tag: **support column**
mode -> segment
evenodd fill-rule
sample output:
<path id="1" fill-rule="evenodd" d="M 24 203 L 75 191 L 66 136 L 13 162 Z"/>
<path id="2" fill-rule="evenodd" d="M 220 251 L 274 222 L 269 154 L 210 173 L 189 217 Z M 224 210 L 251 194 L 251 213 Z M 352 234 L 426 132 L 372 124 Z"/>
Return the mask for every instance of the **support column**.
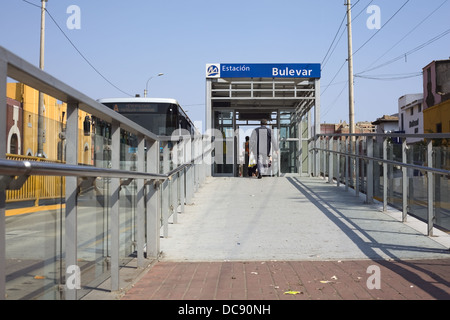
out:
<path id="1" fill-rule="evenodd" d="M 302 137 L 303 129 L 302 124 L 302 120 L 301 116 L 297 123 L 298 141 L 298 146 L 297 163 L 298 173 L 301 178 L 303 171 L 303 135 Z M 278 163 L 280 160 L 281 159 L 278 159 Z"/>
<path id="2" fill-rule="evenodd" d="M 329 155 L 328 159 L 329 161 L 329 165 L 328 172 L 329 170 L 328 177 L 328 183 L 333 183 L 334 170 L 333 165 L 334 158 L 333 147 L 333 137 L 331 136 L 330 135 L 328 143 Z"/>
<path id="3" fill-rule="evenodd" d="M 434 173 L 427 171 L 427 180 L 428 206 L 427 215 L 428 225 L 427 232 L 428 236 L 433 236 L 433 230 L 435 217 L 434 210 Z M 428 167 L 433 168 L 433 158 L 432 139 L 429 139 L 427 146 L 427 157 Z"/>
<path id="4" fill-rule="evenodd" d="M 158 258 L 160 250 L 160 214 L 159 195 L 160 191 L 159 185 L 159 181 L 153 181 L 148 185 L 147 196 L 147 259 L 154 259 Z M 147 141 L 147 172 L 152 173 L 159 173 L 159 142 L 155 141 Z"/>
<path id="5" fill-rule="evenodd" d="M 320 122 L 320 79 L 315 79 L 315 96 L 314 117 L 314 137 L 318 138 L 317 137 L 317 135 L 321 133 Z M 316 174 L 320 175 L 320 157 L 316 156 L 318 155 L 318 151 L 316 151 L 315 156 L 315 160 L 314 158 L 316 168 L 318 168 L 318 173 Z M 319 149 L 319 141 L 317 138 L 315 147 Z"/>
<path id="6" fill-rule="evenodd" d="M 120 288 L 119 282 L 120 252 L 120 231 L 119 208 L 120 178 L 111 178 L 110 184 L 111 200 L 110 217 L 111 215 L 111 291 L 118 291 Z M 120 169 L 120 127 L 118 123 L 113 122 L 111 125 L 111 165 L 112 169 Z"/>
<path id="7" fill-rule="evenodd" d="M 212 79 L 207 79 L 206 82 L 206 117 L 205 121 L 206 121 L 205 131 L 208 136 L 210 144 L 213 141 L 211 140 L 213 136 L 212 132 L 213 132 L 212 128 L 213 124 L 212 115 L 212 98 L 211 94 L 212 88 Z M 209 169 L 209 173 L 208 171 L 207 176 L 211 176 L 213 174 L 214 166 L 212 162 L 212 152 L 210 152 L 205 156 L 207 157 L 206 161 L 210 164 Z"/>
<path id="8" fill-rule="evenodd" d="M 360 147 L 359 149 L 360 141 L 360 137 L 356 137 L 355 150 L 355 196 L 357 196 L 358 198 L 360 191 L 360 164 L 359 153 Z"/>
<path id="9" fill-rule="evenodd" d="M 144 253 L 145 233 L 145 184 L 143 179 L 137 179 L 136 183 L 137 191 L 137 266 L 142 269 L 145 265 Z M 138 138 L 137 161 L 137 172 L 145 172 L 145 140 L 143 136 L 139 135 Z"/>
<path id="10" fill-rule="evenodd" d="M 336 176 L 337 180 L 337 187 L 339 187 L 341 182 L 341 153 L 340 155 L 341 147 L 341 137 L 338 137 L 336 141 L 337 143 L 337 162 L 336 160 L 337 166 L 337 172 Z"/>
<path id="11" fill-rule="evenodd" d="M 65 245 L 66 249 L 65 256 L 66 270 L 74 268 L 77 264 L 77 195 L 78 188 L 77 181 L 77 177 L 70 177 L 66 177 L 65 195 L 65 202 L 66 206 L 65 211 Z M 78 110 L 79 112 L 78 104 L 74 103 L 68 103 L 67 108 L 66 148 L 66 163 L 72 165 L 78 165 Z M 77 300 L 77 288 L 70 284 L 66 283 L 66 300 Z M 67 277 L 69 274 L 65 273 Z"/>
<path id="12" fill-rule="evenodd" d="M 0 300 L 6 300 L 6 228 L 5 210 L 6 204 L 6 191 L 0 188 Z M 7 101 L 6 97 L 7 77 L 7 63 L 0 59 L 0 116 L 0 128 L 4 129 L 0 133 L 0 159 L 6 159 L 7 144 L 6 131 L 4 128 L 6 128 Z"/>
<path id="13" fill-rule="evenodd" d="M 374 165 L 373 160 L 368 160 L 367 173 L 366 171 L 367 176 L 366 195 L 367 196 L 366 201 L 367 203 L 372 204 L 373 202 L 373 197 L 374 189 L 373 191 L 374 179 Z M 367 136 L 367 156 L 372 158 L 374 154 L 373 149 L 374 144 L 373 141 L 374 138 L 369 136 L 368 138 Z M 377 179 L 379 178 L 378 176 Z"/>
<path id="14" fill-rule="evenodd" d="M 402 167 L 402 222 L 406 222 L 407 218 L 408 198 L 408 186 L 407 167 Z M 403 138 L 402 143 L 402 161 L 403 163 L 407 163 L 407 155 L 406 153 L 407 149 L 406 138 Z"/>
<path id="15" fill-rule="evenodd" d="M 388 200 L 387 202 L 388 194 L 388 164 L 385 162 L 383 162 L 383 211 L 387 211 L 387 206 Z M 383 137 L 383 159 L 387 161 L 388 155 L 388 149 L 387 151 L 388 146 L 388 142 L 387 137 Z"/>

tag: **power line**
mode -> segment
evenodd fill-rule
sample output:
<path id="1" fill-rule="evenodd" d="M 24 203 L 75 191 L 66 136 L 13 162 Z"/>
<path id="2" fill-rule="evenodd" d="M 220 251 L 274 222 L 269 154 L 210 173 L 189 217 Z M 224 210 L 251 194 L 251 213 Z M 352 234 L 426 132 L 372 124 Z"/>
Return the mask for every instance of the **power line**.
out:
<path id="1" fill-rule="evenodd" d="M 332 42 L 329 47 L 325 56 L 322 61 L 321 68 L 322 66 L 322 71 L 326 64 L 329 60 L 334 52 L 344 33 L 345 29 L 342 31 L 337 42 L 336 39 L 341 29 L 344 24 L 347 13 L 345 13 L 338 29 L 334 37 Z M 374 0 L 371 0 L 366 7 L 359 12 L 353 19 L 352 17 L 352 21 L 356 20 L 362 13 Z M 355 7 L 360 1 L 361 0 L 358 0 L 356 3 L 351 6 L 351 8 Z M 336 40 L 336 43 L 333 49 L 330 54 L 331 47 L 332 48 L 335 42 Z"/>
<path id="2" fill-rule="evenodd" d="M 372 66 L 382 58 L 394 48 L 397 46 L 407 37 L 413 32 L 421 25 L 427 20 L 445 4 L 449 1 L 448 0 L 444 0 L 441 4 L 423 19 L 413 28 L 404 36 L 398 41 L 382 55 L 380 57 L 370 64 L 368 68 L 372 67 Z M 359 73 L 364 73 L 368 71 L 363 71 Z M 372 69 L 367 69 L 370 70 Z"/>
<path id="3" fill-rule="evenodd" d="M 377 34 L 402 10 L 410 0 L 407 0 L 388 20 L 384 25 L 362 45 L 354 52 L 353 51 L 352 57 L 360 50 L 371 41 L 376 34 Z M 331 80 L 330 85 L 332 84 L 334 80 L 341 71 L 347 61 L 346 59 L 343 64 L 339 69 L 334 76 L 332 82 Z M 355 18 L 360 15 L 362 11 L 355 17 Z M 322 94 L 327 91 L 325 89 Z M 368 5 L 370 5 L 371 1 Z M 353 4 L 352 8 L 354 6 Z M 353 18 L 352 21 L 354 20 Z"/>
<path id="4" fill-rule="evenodd" d="M 346 59 L 343 64 L 336 73 L 333 77 L 329 84 L 326 88 L 321 94 L 321 95 L 325 93 L 328 88 L 328 87 L 332 85 L 334 80 L 340 72 L 345 65 L 347 61 Z M 374 0 L 371 0 L 353 19 L 352 17 L 352 22 L 358 18 Z M 342 37 L 345 32 L 345 28 L 341 33 L 338 41 L 337 41 L 335 46 L 333 50 L 330 55 L 331 58 L 331 56 L 336 48 Z M 338 31 L 338 33 L 340 29 L 342 26 L 343 21 L 344 22 L 347 15 L 347 13 L 345 13 L 343 20 L 341 23 L 341 26 Z M 354 4 L 350 7 L 352 8 L 358 4 L 360 0 Z M 327 63 L 329 59 L 329 58 L 328 58 Z M 323 65 L 322 68 L 323 70 Z"/>
<path id="5" fill-rule="evenodd" d="M 330 86 L 331 86 L 336 78 L 347 62 L 346 59 L 339 69 L 335 74 L 334 76 L 327 87 L 321 94 L 322 95 L 326 92 L 329 87 Z"/>
<path id="6" fill-rule="evenodd" d="M 450 29 L 447 29 L 447 30 L 438 35 L 422 44 L 407 52 L 399 56 L 384 63 L 374 67 L 361 72 L 357 74 L 360 75 L 367 72 L 375 70 L 393 63 L 401 59 L 403 59 L 409 55 L 418 51 L 422 49 L 436 41 L 440 39 L 448 34 L 450 34 Z"/>
<path id="7" fill-rule="evenodd" d="M 348 87 L 348 83 L 346 80 L 345 83 L 342 89 L 338 95 L 334 100 L 329 106 L 326 111 L 323 112 L 323 114 L 321 114 L 321 117 L 324 117 L 330 112 L 337 101 L 341 96 L 346 88 Z"/>
<path id="8" fill-rule="evenodd" d="M 334 43 L 340 30 L 341 30 L 342 26 L 344 23 L 346 16 L 345 14 L 338 29 L 331 44 L 330 45 L 326 54 L 322 61 L 322 68 L 324 67 L 324 63 Z"/>
<path id="9" fill-rule="evenodd" d="M 409 0 L 407 0 L 388 20 L 387 22 L 382 25 L 380 29 L 379 29 L 362 45 L 352 54 L 353 56 L 358 52 L 380 32 L 395 16 L 411 1 Z"/>
<path id="10" fill-rule="evenodd" d="M 364 76 L 366 75 L 355 75 L 355 77 L 356 77 L 373 80 L 388 81 L 393 81 L 411 78 L 422 76 L 422 72 L 414 72 L 416 73 L 396 74 L 376 75 L 370 75 Z"/>
<path id="11" fill-rule="evenodd" d="M 59 25 L 48 10 L 46 7 L 45 10 L 54 23 L 64 36 L 83 59 L 87 62 L 90 67 L 108 83 L 119 91 L 131 97 L 134 96 L 122 90 L 105 77 L 85 56 L 77 47 L 71 40 Z M 40 8 L 40 6 L 26 0 L 22 0 L 22 1 L 34 6 Z"/>

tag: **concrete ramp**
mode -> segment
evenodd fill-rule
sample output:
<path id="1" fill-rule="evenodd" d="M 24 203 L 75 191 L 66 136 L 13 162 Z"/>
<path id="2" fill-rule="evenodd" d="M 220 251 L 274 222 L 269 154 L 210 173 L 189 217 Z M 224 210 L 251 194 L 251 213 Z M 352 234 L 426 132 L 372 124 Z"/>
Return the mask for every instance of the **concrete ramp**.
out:
<path id="1" fill-rule="evenodd" d="M 365 196 L 356 197 L 354 192 L 326 183 L 323 179 L 291 177 L 264 177 L 263 179 L 210 177 L 195 196 L 194 204 L 186 206 L 185 213 L 179 215 L 177 224 L 171 224 L 169 228 L 169 238 L 161 238 L 161 248 L 164 261 L 213 261 L 328 260 L 383 259 L 424 259 L 449 258 L 448 235 L 437 231 L 438 237 L 428 237 L 408 224 L 402 223 L 395 218 L 396 210 L 391 210 L 387 213 L 382 212 L 379 204 L 369 205 L 364 203 Z"/>

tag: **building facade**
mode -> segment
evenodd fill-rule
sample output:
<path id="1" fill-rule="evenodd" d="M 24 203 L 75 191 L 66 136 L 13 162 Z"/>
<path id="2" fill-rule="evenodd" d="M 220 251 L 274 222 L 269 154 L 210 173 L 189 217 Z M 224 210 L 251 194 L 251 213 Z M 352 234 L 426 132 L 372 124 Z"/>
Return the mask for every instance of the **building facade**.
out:
<path id="1" fill-rule="evenodd" d="M 423 68 L 424 105 L 424 133 L 446 133 L 450 132 L 450 59 L 447 60 L 440 60 L 431 62 L 430 64 Z"/>
<path id="2" fill-rule="evenodd" d="M 399 125 L 399 131 L 403 132 L 407 134 L 423 134 L 423 96 L 422 92 L 417 94 L 408 94 L 403 96 L 399 98 L 398 103 Z M 415 143 L 423 139 L 417 138 L 407 138 L 406 140 L 408 144 Z"/>
<path id="3" fill-rule="evenodd" d="M 32 88 L 21 83 L 7 83 L 8 119 L 8 126 L 7 131 L 8 135 L 7 152 L 11 154 L 33 157 L 39 156 L 51 161 L 65 161 L 65 141 L 64 136 L 66 120 L 67 105 L 48 95 L 44 95 L 44 106 L 42 112 L 43 117 L 42 140 L 42 156 L 38 154 L 38 126 L 39 118 L 38 114 L 39 92 Z M 79 163 L 88 164 L 92 164 L 92 139 L 90 134 L 84 134 L 83 127 L 85 120 L 89 115 L 81 111 L 79 115 L 79 141 L 83 141 L 79 145 Z"/>

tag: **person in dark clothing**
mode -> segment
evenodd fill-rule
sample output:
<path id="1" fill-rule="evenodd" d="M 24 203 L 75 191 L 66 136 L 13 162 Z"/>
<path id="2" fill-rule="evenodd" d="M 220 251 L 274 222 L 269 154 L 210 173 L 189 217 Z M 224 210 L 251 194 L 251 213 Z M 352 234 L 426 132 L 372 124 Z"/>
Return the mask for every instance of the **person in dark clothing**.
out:
<path id="1" fill-rule="evenodd" d="M 245 137 L 244 148 L 244 160 L 245 162 L 243 168 L 243 177 L 251 176 L 251 174 L 249 171 L 249 158 L 250 154 L 249 147 L 249 143 L 250 137 L 248 136 Z"/>
<path id="2" fill-rule="evenodd" d="M 256 157 L 257 161 L 257 174 L 259 179 L 261 179 L 262 175 L 266 173 L 268 169 L 271 147 L 272 133 L 270 129 L 266 127 L 267 123 L 267 120 L 261 120 L 261 126 L 255 129 L 252 133 L 250 141 L 250 149 Z"/>

